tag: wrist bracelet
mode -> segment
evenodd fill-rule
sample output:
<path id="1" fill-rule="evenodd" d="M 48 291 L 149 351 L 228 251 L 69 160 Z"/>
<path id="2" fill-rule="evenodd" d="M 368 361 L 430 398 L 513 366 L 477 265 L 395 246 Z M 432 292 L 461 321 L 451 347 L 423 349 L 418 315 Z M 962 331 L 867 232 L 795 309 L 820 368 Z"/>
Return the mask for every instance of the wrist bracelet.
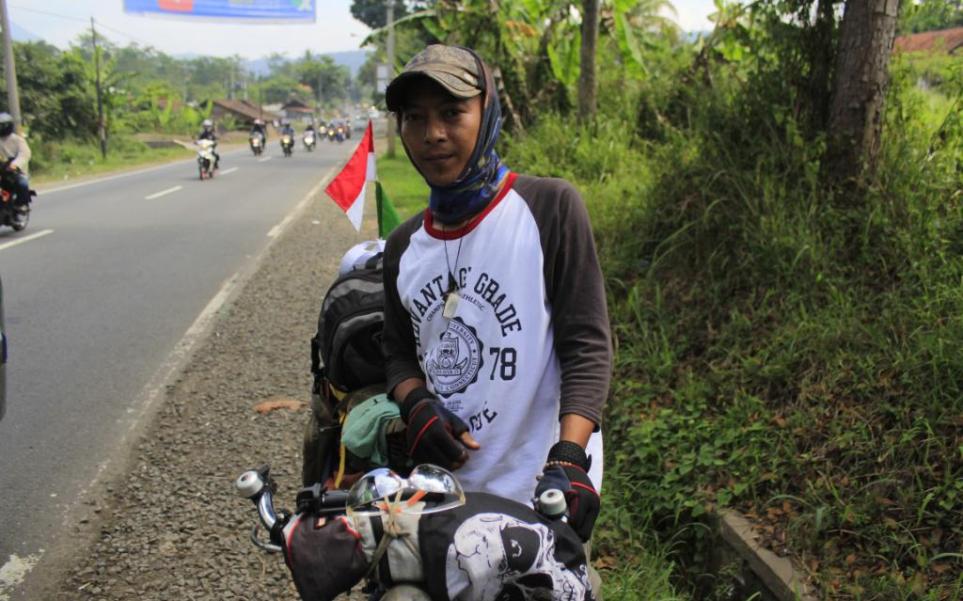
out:
<path id="1" fill-rule="evenodd" d="M 567 467 L 576 468 L 582 470 L 582 467 L 574 463 L 566 461 L 556 460 L 546 461 L 544 468 L 553 467 Z"/>

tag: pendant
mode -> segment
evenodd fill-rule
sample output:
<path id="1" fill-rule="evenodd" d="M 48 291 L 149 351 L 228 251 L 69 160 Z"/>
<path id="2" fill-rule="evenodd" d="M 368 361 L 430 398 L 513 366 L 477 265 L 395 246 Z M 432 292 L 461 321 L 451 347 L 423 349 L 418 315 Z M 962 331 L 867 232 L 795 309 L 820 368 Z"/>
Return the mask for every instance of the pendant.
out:
<path id="1" fill-rule="evenodd" d="M 457 290 L 454 290 L 446 295 L 443 312 L 443 317 L 450 320 L 455 316 L 460 298 Z"/>

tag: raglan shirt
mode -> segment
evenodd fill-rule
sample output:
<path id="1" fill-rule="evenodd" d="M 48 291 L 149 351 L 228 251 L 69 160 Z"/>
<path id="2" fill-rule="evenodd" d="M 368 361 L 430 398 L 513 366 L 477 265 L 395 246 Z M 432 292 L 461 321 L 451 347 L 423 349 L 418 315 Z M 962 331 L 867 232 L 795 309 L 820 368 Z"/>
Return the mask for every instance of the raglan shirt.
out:
<path id="1" fill-rule="evenodd" d="M 456 473 L 465 490 L 487 492 L 529 504 L 551 447 L 559 438 L 559 415 L 574 413 L 600 424 L 602 407 L 608 391 L 611 368 L 610 332 L 602 277 L 586 207 L 575 189 L 564 180 L 510 175 L 500 194 L 478 215 L 457 231 L 437 230 L 429 210 L 408 220 L 389 236 L 385 252 L 385 325 L 383 334 L 388 391 L 408 378 L 421 378 L 446 407 L 464 420 L 481 446 Z M 590 476 L 597 490 L 601 490 L 602 464 L 602 432 L 593 432 L 586 450 L 592 461 Z M 444 316 L 445 295 L 451 273 L 458 288 L 459 302 L 450 320 Z"/>

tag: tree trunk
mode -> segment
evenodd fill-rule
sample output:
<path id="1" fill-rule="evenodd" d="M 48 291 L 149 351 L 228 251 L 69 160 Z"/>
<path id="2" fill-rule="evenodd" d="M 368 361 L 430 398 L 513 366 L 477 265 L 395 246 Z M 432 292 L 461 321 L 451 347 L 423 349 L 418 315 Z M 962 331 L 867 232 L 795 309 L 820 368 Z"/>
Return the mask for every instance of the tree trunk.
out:
<path id="1" fill-rule="evenodd" d="M 599 0 L 583 0 L 583 10 L 581 31 L 580 70 L 578 96 L 578 109 L 579 119 L 584 122 L 589 120 L 594 116 L 596 109 L 597 84 L 596 79 L 595 59 L 599 27 Z"/>
<path id="2" fill-rule="evenodd" d="M 885 91 L 888 81 L 888 64 L 894 41 L 900 0 L 847 0 L 840 33 L 834 91 L 830 110 L 829 131 L 830 135 L 827 165 L 829 176 L 834 183 L 848 183 L 871 177 L 874 173 L 880 145 Z"/>

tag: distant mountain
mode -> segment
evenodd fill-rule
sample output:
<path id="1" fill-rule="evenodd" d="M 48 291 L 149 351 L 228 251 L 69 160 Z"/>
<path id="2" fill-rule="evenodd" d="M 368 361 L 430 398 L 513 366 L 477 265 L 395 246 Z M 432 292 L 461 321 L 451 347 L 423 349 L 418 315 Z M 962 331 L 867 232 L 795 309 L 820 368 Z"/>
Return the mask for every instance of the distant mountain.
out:
<path id="1" fill-rule="evenodd" d="M 356 50 L 352 51 L 346 51 L 321 53 L 326 56 L 330 56 L 336 64 L 347 67 L 350 71 L 352 77 L 355 77 L 360 68 L 366 61 L 369 51 L 365 50 Z M 268 58 L 258 58 L 260 59 L 245 60 L 244 65 L 247 70 L 259 76 L 266 75 L 270 73 Z"/>
<path id="2" fill-rule="evenodd" d="M 12 22 L 11 25 L 12 40 L 19 42 L 28 42 L 41 41 L 40 37 Z"/>

